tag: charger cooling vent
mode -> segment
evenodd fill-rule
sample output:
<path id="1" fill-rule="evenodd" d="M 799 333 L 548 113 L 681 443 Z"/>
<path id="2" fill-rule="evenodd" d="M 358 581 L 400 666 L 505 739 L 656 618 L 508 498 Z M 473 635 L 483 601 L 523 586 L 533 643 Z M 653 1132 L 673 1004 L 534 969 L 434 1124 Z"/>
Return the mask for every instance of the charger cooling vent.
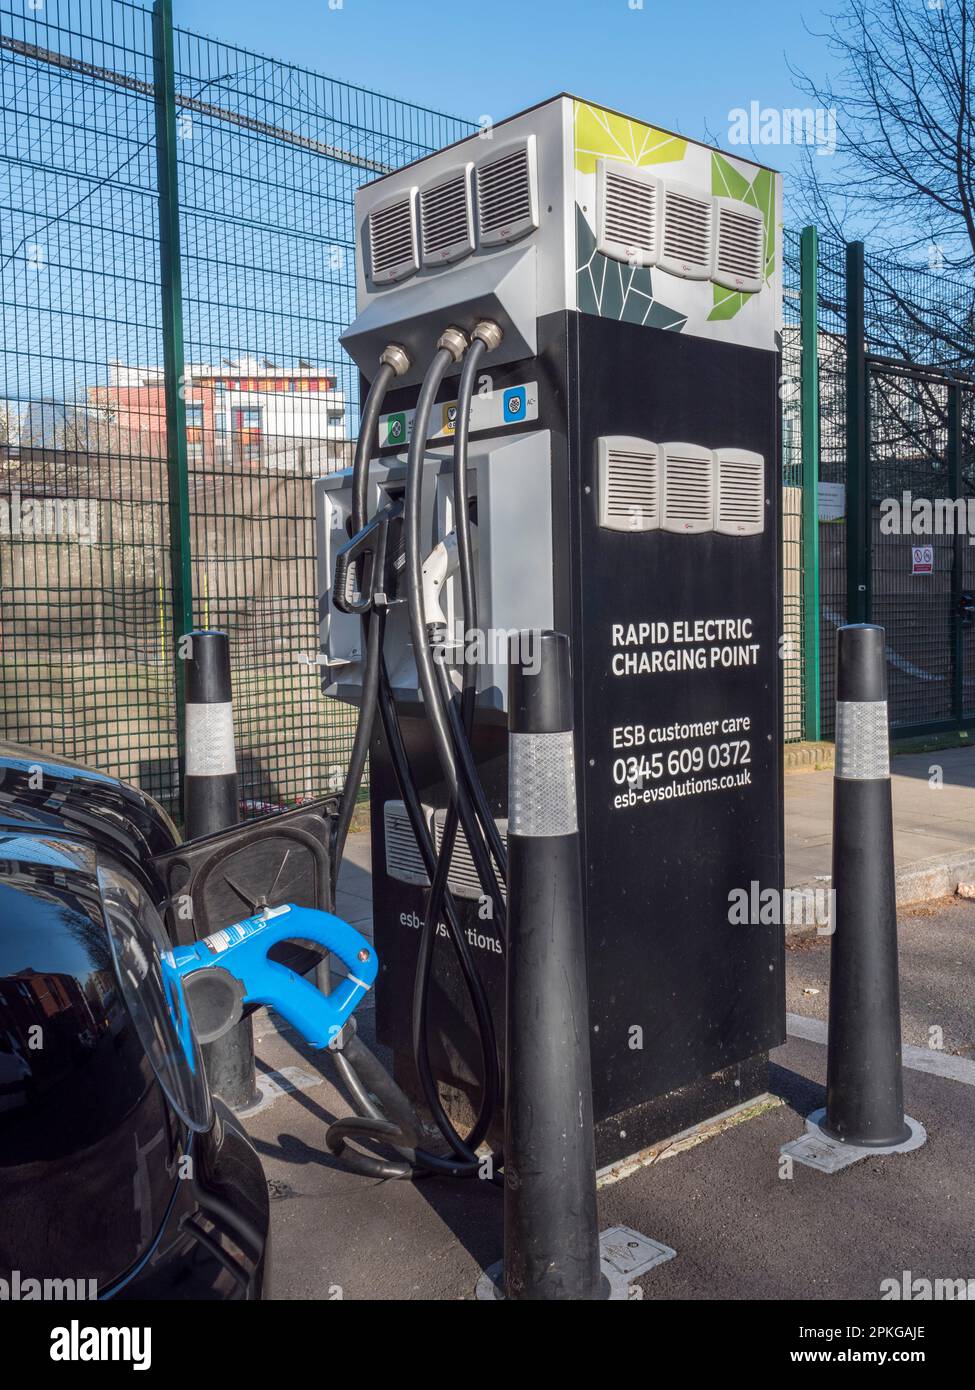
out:
<path id="1" fill-rule="evenodd" d="M 420 191 L 420 218 L 422 261 L 424 266 L 434 266 L 452 263 L 470 254 L 474 248 L 474 234 L 471 183 L 472 164 L 468 164 Z"/>
<path id="2" fill-rule="evenodd" d="M 451 864 L 448 876 L 448 885 L 455 896 L 475 900 L 481 899 L 483 892 L 463 829 L 458 828 L 451 859 Z M 446 811 L 442 808 L 433 813 L 434 844 L 439 855 L 442 843 Z M 495 820 L 503 843 L 507 847 L 508 820 L 504 818 Z M 506 892 L 502 883 L 502 894 L 506 899 Z"/>
<path id="3" fill-rule="evenodd" d="M 390 877 L 406 883 L 428 886 L 429 880 L 405 806 L 402 801 L 387 801 L 384 805 L 384 831 L 387 873 Z"/>
<path id="4" fill-rule="evenodd" d="M 715 283 L 732 290 L 753 293 L 761 289 L 764 281 L 765 249 L 765 230 L 764 217 L 760 210 L 737 200 L 718 197 L 715 201 L 716 221 L 713 278 Z"/>
<path id="5" fill-rule="evenodd" d="M 647 267 L 656 263 L 660 181 L 640 168 L 606 160 L 599 160 L 597 166 L 597 250 L 610 258 L 639 267 Z"/>
<path id="6" fill-rule="evenodd" d="M 606 436 L 598 439 L 598 483 L 599 525 L 606 529 L 630 532 L 644 532 L 658 529 L 660 525 L 660 497 L 659 452 L 657 445 L 647 440 L 625 436 Z"/>
<path id="7" fill-rule="evenodd" d="M 765 470 L 763 457 L 756 453 L 740 449 L 726 448 L 715 451 L 715 531 L 724 534 L 738 536 L 759 534 L 765 529 Z"/>
<path id="8" fill-rule="evenodd" d="M 500 245 L 515 241 L 538 227 L 538 207 L 536 181 L 534 135 L 525 140 L 505 146 L 476 168 L 478 243 L 483 246 Z"/>
<path id="9" fill-rule="evenodd" d="M 694 188 L 683 184 L 664 182 L 662 189 L 662 223 L 660 267 L 682 278 L 706 280 L 712 276 L 713 198 Z"/>
<path id="10" fill-rule="evenodd" d="M 368 218 L 370 257 L 370 275 L 374 285 L 383 286 L 398 282 L 412 275 L 419 268 L 416 221 L 416 189 L 411 189 L 371 211 Z"/>
<path id="11" fill-rule="evenodd" d="M 661 526 L 663 530 L 685 534 L 707 532 L 713 529 L 714 456 L 711 451 L 700 446 L 684 443 L 674 443 L 661 445 L 662 465 L 662 497 Z"/>

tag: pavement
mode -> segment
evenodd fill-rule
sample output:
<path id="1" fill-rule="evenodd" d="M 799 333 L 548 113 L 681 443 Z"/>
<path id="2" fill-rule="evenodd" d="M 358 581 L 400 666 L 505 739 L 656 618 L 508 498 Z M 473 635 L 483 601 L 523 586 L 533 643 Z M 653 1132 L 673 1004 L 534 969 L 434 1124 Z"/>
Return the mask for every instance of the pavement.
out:
<path id="1" fill-rule="evenodd" d="M 650 1150 L 600 1181 L 600 1226 L 625 1225 L 675 1249 L 676 1256 L 632 1282 L 632 1297 L 659 1299 L 880 1299 L 883 1279 L 975 1279 L 975 1013 L 971 983 L 975 969 L 975 903 L 951 897 L 900 910 L 899 923 L 906 1108 L 929 1132 L 925 1147 L 907 1155 L 874 1155 L 834 1175 L 780 1163 L 780 1147 L 803 1133 L 805 1116 L 824 1104 L 829 940 L 814 935 L 787 942 L 788 1041 L 773 1053 L 769 1093 L 761 1102 Z M 325 1127 L 350 1108 L 329 1064 L 286 1027 L 262 1011 L 255 1016 L 256 1048 L 265 1104 L 245 1121 L 265 1165 L 271 1192 L 276 1298 L 436 1301 L 472 1299 L 478 1275 L 502 1255 L 501 1199 L 498 1190 L 483 1182 L 374 1182 L 346 1171 L 324 1148 Z M 893 775 L 898 864 L 969 854 L 975 864 L 975 755 L 967 749 L 897 758 Z M 830 773 L 800 772 L 786 778 L 788 882 L 829 874 Z M 367 933 L 371 930 L 367 834 L 351 838 L 340 881 L 339 912 Z M 356 1014 L 362 1035 L 373 1046 L 373 1003 L 368 997 Z M 942 768 L 940 789 L 930 782 L 934 765 Z"/>
<path id="2" fill-rule="evenodd" d="M 959 881 L 975 881 L 975 749 L 955 748 L 933 752 L 897 755 L 891 761 L 891 774 L 898 904 L 905 905 L 953 893 Z M 831 874 L 832 769 L 789 772 L 785 779 L 785 881 L 787 886 L 824 884 Z"/>

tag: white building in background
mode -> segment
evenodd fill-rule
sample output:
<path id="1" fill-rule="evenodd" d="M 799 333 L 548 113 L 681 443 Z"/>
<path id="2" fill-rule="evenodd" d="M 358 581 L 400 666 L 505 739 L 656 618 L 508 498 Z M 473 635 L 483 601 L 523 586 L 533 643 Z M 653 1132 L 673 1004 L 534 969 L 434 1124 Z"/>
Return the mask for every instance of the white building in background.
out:
<path id="1" fill-rule="evenodd" d="M 217 367 L 191 363 L 187 368 L 188 383 L 202 392 L 212 389 L 214 394 L 214 425 L 217 431 L 230 434 L 242 428 L 241 415 L 248 421 L 246 428 L 258 429 L 264 438 L 344 441 L 348 439 L 345 394 L 338 389 L 335 375 L 310 366 L 283 368 L 246 356 L 234 362 Z"/>
<path id="2" fill-rule="evenodd" d="M 223 462 L 257 463 L 286 471 L 323 472 L 346 466 L 350 449 L 345 392 L 338 389 L 336 375 L 302 362 L 292 368 L 248 356 L 216 365 L 196 363 L 186 365 L 184 394 L 189 458 L 192 463 Z M 165 431 L 164 375 L 161 368 L 133 366 L 118 361 L 110 363 L 108 387 L 90 387 L 89 400 L 108 411 L 118 431 L 141 439 L 144 449 L 164 449 Z"/>

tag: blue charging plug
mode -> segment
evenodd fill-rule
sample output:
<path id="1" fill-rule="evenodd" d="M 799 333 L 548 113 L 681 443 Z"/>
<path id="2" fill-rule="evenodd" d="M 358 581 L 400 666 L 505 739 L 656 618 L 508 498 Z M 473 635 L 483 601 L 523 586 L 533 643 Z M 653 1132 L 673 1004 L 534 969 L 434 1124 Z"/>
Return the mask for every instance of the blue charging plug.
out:
<path id="1" fill-rule="evenodd" d="M 225 973 L 241 1005 L 259 1004 L 269 1006 L 284 1017 L 314 1048 L 326 1048 L 340 1031 L 377 976 L 378 960 L 370 942 L 346 922 L 330 913 L 291 905 L 276 907 L 227 927 L 195 943 L 173 948 L 162 957 L 165 986 L 179 996 L 181 1006 L 172 1010 L 186 1028 L 191 1010 L 185 1007 L 186 995 L 192 992 L 191 978 L 201 971 Z M 345 964 L 349 972 L 327 995 L 285 966 L 268 958 L 269 949 L 282 941 L 309 940 L 327 949 Z"/>

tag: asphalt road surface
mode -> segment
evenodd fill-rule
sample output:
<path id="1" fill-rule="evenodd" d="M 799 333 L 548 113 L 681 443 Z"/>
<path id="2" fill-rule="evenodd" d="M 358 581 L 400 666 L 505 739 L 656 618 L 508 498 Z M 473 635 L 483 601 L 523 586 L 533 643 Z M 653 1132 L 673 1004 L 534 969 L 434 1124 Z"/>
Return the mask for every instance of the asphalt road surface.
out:
<path id="1" fill-rule="evenodd" d="M 975 1058 L 975 902 L 952 897 L 900 910 L 898 917 L 901 984 L 902 1037 L 905 1044 L 926 1048 L 936 1046 L 953 1055 Z M 787 945 L 787 1011 L 826 1020 L 828 1007 L 829 937 L 795 938 Z"/>
<path id="2" fill-rule="evenodd" d="M 874 1156 L 831 1176 L 797 1165 L 785 1175 L 778 1150 L 804 1132 L 804 1117 L 823 1104 L 826 1057 L 823 1026 L 828 1002 L 828 938 L 794 942 L 788 948 L 788 1009 L 801 1026 L 772 1057 L 771 1100 L 758 1114 L 649 1164 L 600 1190 L 600 1226 L 624 1224 L 674 1248 L 677 1256 L 635 1281 L 634 1297 L 650 1299 L 879 1299 L 885 1278 L 975 1279 L 975 1025 L 971 983 L 975 969 L 975 904 L 950 900 L 904 911 L 900 926 L 904 1041 L 917 1052 L 904 1071 L 907 1112 L 927 1126 L 928 1143 L 911 1155 Z M 501 1257 L 501 1195 L 484 1182 L 373 1182 L 344 1170 L 324 1149 L 324 1127 L 350 1107 L 330 1079 L 335 1074 L 288 1031 L 257 1015 L 257 1051 L 263 1076 L 299 1077 L 299 1089 L 279 1096 L 247 1122 L 271 1181 L 275 1296 L 373 1300 L 453 1300 L 473 1298 L 478 1273 Z M 922 1065 L 940 1040 L 944 1065 L 956 1075 L 933 1074 Z M 357 1013 L 364 1038 L 371 1036 L 371 1000 Z"/>

